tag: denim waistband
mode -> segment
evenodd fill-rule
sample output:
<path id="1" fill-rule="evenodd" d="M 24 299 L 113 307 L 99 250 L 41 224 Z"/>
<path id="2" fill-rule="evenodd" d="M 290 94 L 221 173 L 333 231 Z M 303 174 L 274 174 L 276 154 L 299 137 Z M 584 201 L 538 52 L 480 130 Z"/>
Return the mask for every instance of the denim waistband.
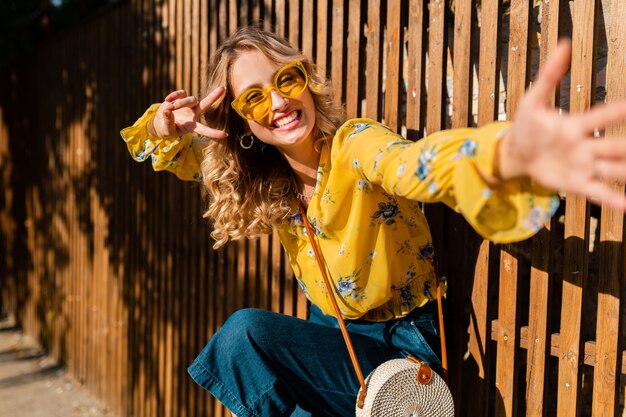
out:
<path id="1" fill-rule="evenodd" d="M 396 321 L 400 321 L 418 318 L 419 317 L 425 315 L 431 316 L 432 315 L 437 315 L 437 301 L 431 301 L 421 307 L 416 307 L 404 317 L 388 320 L 388 322 Z M 355 320 L 344 320 L 348 323 L 362 324 L 375 323 L 371 321 L 362 319 L 357 319 Z M 321 315 L 322 314 L 320 310 Z"/>

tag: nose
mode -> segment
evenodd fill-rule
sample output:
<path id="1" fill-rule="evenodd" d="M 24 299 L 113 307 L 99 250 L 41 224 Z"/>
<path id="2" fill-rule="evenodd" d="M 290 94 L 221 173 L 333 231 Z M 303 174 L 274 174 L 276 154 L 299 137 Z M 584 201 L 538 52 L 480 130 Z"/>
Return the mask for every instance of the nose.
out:
<path id="1" fill-rule="evenodd" d="M 272 104 L 271 110 L 274 111 L 280 110 L 284 108 L 285 108 L 288 103 L 288 99 L 279 94 L 276 90 L 271 90 L 270 95 L 271 100 Z"/>

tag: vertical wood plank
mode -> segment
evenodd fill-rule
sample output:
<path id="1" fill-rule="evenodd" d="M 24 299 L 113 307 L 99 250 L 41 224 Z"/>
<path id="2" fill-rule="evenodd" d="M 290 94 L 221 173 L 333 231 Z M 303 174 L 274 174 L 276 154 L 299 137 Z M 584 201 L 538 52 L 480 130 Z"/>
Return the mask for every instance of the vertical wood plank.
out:
<path id="1" fill-rule="evenodd" d="M 202 28 L 200 20 L 201 16 L 200 9 L 200 0 L 194 0 L 191 5 L 191 48 L 190 52 L 191 56 L 191 94 L 198 96 L 202 95 L 200 90 L 201 72 L 202 66 L 201 60 L 205 55 L 202 54 L 201 47 L 202 39 L 203 41 L 204 28 Z"/>
<path id="2" fill-rule="evenodd" d="M 500 44 L 500 16 L 501 0 L 483 0 L 481 10 L 481 21 L 479 47 L 478 88 L 478 123 L 479 127 L 491 122 L 496 118 L 497 110 L 499 59 L 499 48 L 493 46 Z M 478 377 L 487 381 L 491 371 L 490 358 L 492 354 L 489 343 L 491 328 L 488 315 L 489 307 L 489 280 L 490 246 L 489 241 L 483 241 L 480 245 L 477 257 L 471 299 L 474 319 L 470 326 L 470 334 L 469 349 L 478 366 Z M 477 399 L 477 409 L 482 411 L 485 416 L 491 407 L 488 401 L 488 390 L 484 390 L 481 397 Z"/>
<path id="3" fill-rule="evenodd" d="M 526 390 L 526 409 L 527 417 L 542 417 L 544 413 L 544 403 L 547 392 L 546 382 L 548 377 L 547 362 L 550 352 L 549 338 L 552 284 L 550 265 L 553 253 L 552 242 L 553 229 L 548 221 L 546 231 L 542 231 L 533 238 L 532 261 L 530 280 L 530 297 L 528 335 L 529 345 L 527 353 Z M 551 51 L 556 47 L 559 29 L 559 0 L 542 4 L 540 55 L 540 63 L 543 63 Z M 550 105 L 554 105 L 557 95 L 556 90 L 552 97 Z"/>
<path id="4" fill-rule="evenodd" d="M 281 246 L 278 234 L 274 229 L 271 236 L 271 263 L 272 267 L 271 272 L 271 291 L 272 295 L 271 302 L 271 310 L 277 312 L 281 312 L 282 299 L 282 289 L 280 276 L 281 276 L 280 266 L 281 266 L 280 260 L 281 256 Z"/>
<path id="5" fill-rule="evenodd" d="M 239 21 L 239 27 L 246 26 L 249 24 L 250 17 L 249 10 L 249 4 L 247 0 L 240 0 L 236 1 L 236 6 L 239 10 L 239 18 L 238 23 Z"/>
<path id="6" fill-rule="evenodd" d="M 624 213 L 602 207 L 600 238 L 600 265 L 598 291 L 599 289 L 596 335 L 596 354 L 597 362 L 594 369 L 592 415 L 611 417 L 618 414 L 619 401 L 617 396 L 620 378 L 621 352 L 624 343 L 620 339 L 620 312 L 623 308 L 621 298 L 624 294 L 624 252 L 623 243 Z M 605 21 L 608 27 L 607 33 L 608 45 L 607 68 L 607 103 L 613 103 L 626 99 L 626 85 L 623 74 L 626 63 L 626 10 L 621 2 L 613 0 L 609 4 L 608 14 L 605 8 Z M 607 140 L 626 136 L 626 125 L 623 123 L 609 127 L 606 131 Z M 620 193 L 624 194 L 624 182 L 610 182 L 610 187 Z"/>
<path id="7" fill-rule="evenodd" d="M 408 60 L 407 87 L 408 89 L 406 102 L 407 112 L 406 128 L 408 139 L 417 139 L 422 136 L 423 128 L 423 112 L 422 105 L 425 92 L 422 88 L 424 84 L 424 78 L 425 52 L 423 47 L 425 30 L 424 19 L 424 0 L 410 0 L 409 5 L 408 34 L 407 44 L 408 54 Z"/>
<path id="8" fill-rule="evenodd" d="M 401 4 L 400 0 L 392 0 L 387 3 L 387 17 L 385 46 L 386 52 L 386 63 L 385 70 L 386 74 L 385 87 L 385 113 L 384 120 L 386 125 L 392 130 L 397 132 L 400 126 L 399 107 L 400 68 L 400 42 L 402 38 L 401 17 Z"/>
<path id="9" fill-rule="evenodd" d="M 248 240 L 247 261 L 247 266 L 246 270 L 247 278 L 247 283 L 249 295 L 248 305 L 254 307 L 258 308 L 259 306 L 260 285 L 257 266 L 257 254 L 259 243 L 258 237 Z"/>
<path id="10" fill-rule="evenodd" d="M 272 12 L 273 14 L 272 5 L 272 0 L 263 0 L 264 7 L 263 20 L 263 28 L 266 30 L 272 30 L 273 20 Z"/>
<path id="11" fill-rule="evenodd" d="M 228 36 L 232 35 L 237 29 L 239 25 L 238 14 L 239 5 L 237 0 L 228 0 Z"/>
<path id="12" fill-rule="evenodd" d="M 499 76 L 500 63 L 499 62 L 499 48 L 494 46 L 500 46 L 501 8 L 501 0 L 483 0 L 481 11 L 481 23 L 479 61 L 479 72 L 478 117 L 478 126 L 482 126 L 497 119 L 498 106 Z"/>
<path id="13" fill-rule="evenodd" d="M 165 323 L 164 336 L 165 351 L 164 356 L 164 379 L 163 383 L 164 391 L 163 408 L 165 417 L 173 417 L 176 407 L 174 403 L 174 380 L 173 376 L 174 334 L 174 300 L 175 296 L 173 286 L 173 260 L 171 244 L 175 227 L 174 222 L 169 222 L 164 226 L 165 254 L 164 267 L 164 289 L 166 293 L 164 319 Z M 167 55 L 168 80 L 171 85 L 177 79 L 176 72 L 176 32 L 177 34 L 176 0 L 168 0 L 167 9 L 167 28 L 168 32 Z M 170 182 L 166 182 L 163 192 L 165 197 L 165 206 L 169 211 L 171 207 L 170 188 Z M 169 87 L 167 91 L 177 89 Z M 217 28 L 212 29 L 215 33 Z"/>
<path id="14" fill-rule="evenodd" d="M 315 1 L 313 0 L 303 0 L 302 13 L 302 51 L 305 56 L 310 59 L 313 60 L 314 31 Z"/>
<path id="15" fill-rule="evenodd" d="M 344 45 L 344 9 L 343 0 L 333 0 L 332 5 L 332 19 L 331 72 L 331 77 L 335 98 L 338 101 L 343 101 L 343 91 L 344 83 L 343 79 Z"/>
<path id="16" fill-rule="evenodd" d="M 175 83 L 178 88 L 185 88 L 184 72 L 180 69 L 183 63 L 182 58 L 183 54 L 184 32 L 184 5 L 183 0 L 179 0 L 174 2 L 176 10 L 175 16 L 176 20 L 175 25 L 176 30 L 174 39 L 176 43 L 175 53 L 174 55 L 176 63 L 176 74 Z"/>
<path id="17" fill-rule="evenodd" d="M 581 321 L 583 305 L 583 297 L 588 274 L 589 221 L 588 204 L 584 198 L 573 196 L 567 196 L 565 216 L 565 260 L 563 282 L 560 339 L 561 354 L 559 360 L 558 390 L 557 399 L 557 413 L 558 417 L 577 416 L 578 411 L 582 358 Z M 592 89 L 592 59 L 595 45 L 594 26 L 596 11 L 596 2 L 594 0 L 587 2 L 575 2 L 572 9 L 573 31 L 570 101 L 570 112 L 575 113 L 584 111 L 590 108 Z"/>
<path id="18" fill-rule="evenodd" d="M 518 252 L 511 244 L 501 250 L 500 289 L 498 316 L 498 341 L 496 371 L 496 385 L 499 396 L 495 408 L 496 415 L 513 416 L 517 415 L 517 367 L 519 327 L 519 309 L 517 304 L 518 290 L 518 259 L 511 253 Z M 510 0 L 510 26 L 508 50 L 507 119 L 513 120 L 528 81 L 528 51 L 530 7 L 530 0 Z"/>
<path id="19" fill-rule="evenodd" d="M 474 1 L 460 1 L 455 4 L 454 17 L 454 30 L 453 93 L 452 128 L 458 128 L 468 127 L 470 123 L 473 87 L 472 72 L 472 30 L 475 6 Z"/>
<path id="20" fill-rule="evenodd" d="M 218 34 L 218 11 L 219 7 L 218 4 L 218 0 L 209 0 L 209 32 L 209 49 L 207 57 L 208 59 L 217 50 Z M 207 67 L 205 70 L 209 69 Z"/>
<path id="21" fill-rule="evenodd" d="M 381 26 L 380 11 L 381 5 L 380 0 L 368 0 L 368 14 L 367 31 L 366 35 L 367 39 L 366 58 L 366 116 L 379 121 L 379 100 L 380 78 L 380 42 L 382 30 Z"/>
<path id="22" fill-rule="evenodd" d="M 285 21 L 286 5 L 286 0 L 275 0 L 275 5 L 274 12 L 276 21 L 275 22 L 275 26 L 276 32 L 279 36 L 283 37 L 287 37 L 287 22 Z"/>
<path id="23" fill-rule="evenodd" d="M 347 48 L 346 91 L 346 112 L 348 118 L 358 117 L 359 113 L 359 79 L 360 42 L 361 28 L 361 0 L 349 0 L 348 13 L 350 17 L 348 20 Z"/>
<path id="24" fill-rule="evenodd" d="M 317 5 L 317 13 L 318 21 L 316 41 L 317 41 L 316 56 L 316 63 L 319 73 L 324 77 L 328 76 L 327 62 L 328 44 L 328 24 L 325 17 L 328 16 L 328 0 L 318 0 Z"/>
<path id="25" fill-rule="evenodd" d="M 228 2 L 224 0 L 218 1 L 217 0 L 217 4 L 219 17 L 218 21 L 219 31 L 218 43 L 223 41 L 229 34 L 229 17 L 227 8 Z"/>
<path id="26" fill-rule="evenodd" d="M 259 308 L 264 309 L 270 309 L 271 301 L 270 262 L 271 257 L 270 248 L 270 235 L 264 235 L 259 238 L 259 273 L 258 277 L 260 290 Z"/>
<path id="27" fill-rule="evenodd" d="M 242 239 L 237 241 L 236 260 L 237 282 L 237 287 L 240 289 L 239 294 L 235 295 L 237 301 L 235 310 L 239 310 L 245 307 L 248 307 L 249 297 L 249 287 L 247 284 L 248 277 L 246 272 L 246 240 Z"/>
<path id="28" fill-rule="evenodd" d="M 289 32 L 289 40 L 292 45 L 296 48 L 300 48 L 300 20 L 301 14 L 300 5 L 300 1 L 290 1 L 289 4 L 289 20 L 288 24 Z M 311 20 L 307 18 L 306 20 Z"/>
<path id="29" fill-rule="evenodd" d="M 473 87 L 472 68 L 472 33 L 474 29 L 475 12 L 475 1 L 470 0 L 454 3 L 453 52 L 452 59 L 453 71 L 452 76 L 453 104 L 451 123 L 453 128 L 462 128 L 470 126 Z M 477 344 L 477 337 L 469 337 L 470 352 L 474 352 L 479 361 L 479 375 L 472 373 L 469 377 L 464 371 L 464 353 L 459 349 L 450 349 L 448 356 L 450 370 L 448 383 L 454 393 L 469 392 L 465 395 L 455 395 L 455 407 L 457 414 L 462 410 L 469 415 L 488 415 L 485 411 L 488 386 L 484 383 L 483 356 L 485 349 Z M 481 260 L 475 260 L 477 265 L 472 269 L 467 255 L 450 266 L 448 273 L 453 277 L 461 277 L 461 282 L 451 284 L 451 288 L 456 287 L 456 291 L 450 291 L 448 298 L 450 304 L 465 303 L 470 292 L 465 290 L 467 278 L 483 264 Z M 453 309 L 446 314 L 449 338 L 448 346 L 460 346 L 466 343 L 463 326 L 465 312 L 458 309 Z M 455 216 L 448 227 L 449 232 L 457 235 L 456 241 L 468 245 L 467 225 Z M 473 384 L 465 385 L 464 376 L 468 381 L 471 376 Z M 416 99 L 408 95 L 407 104 Z M 449 253 L 456 253 L 457 248 L 452 247 Z M 411 117 L 407 116 L 407 129 Z M 409 93 L 414 90 L 409 86 Z M 468 249 L 464 248 L 466 254 Z"/>
<path id="30" fill-rule="evenodd" d="M 446 34 L 446 10 L 447 4 L 446 0 L 430 0 L 429 17 L 428 59 L 427 70 L 428 89 L 427 102 L 426 127 L 427 133 L 430 134 L 440 131 L 444 126 L 444 90 L 446 83 L 446 55 L 447 51 Z"/>
<path id="31" fill-rule="evenodd" d="M 120 331 L 125 337 L 121 341 L 120 352 L 122 357 L 123 381 L 121 388 L 121 392 L 122 402 L 121 407 L 125 414 L 132 414 L 132 392 L 130 375 L 131 361 L 129 337 L 130 329 L 131 307 L 130 302 L 126 301 L 121 312 L 122 316 L 121 321 L 122 323 Z M 131 286 L 127 272 L 129 265 L 129 256 L 124 256 L 123 261 L 120 266 L 120 277 L 122 277 L 122 293 L 125 300 L 130 300 Z M 131 28 L 133 27 L 132 10 L 130 4 L 125 10 L 125 15 L 123 21 L 123 28 L 126 39 L 129 39 L 128 49 L 131 50 L 134 45 Z M 131 210 L 126 210 L 122 212 L 123 222 L 123 226 L 120 230 L 120 246 L 128 249 L 129 236 L 130 232 L 128 228 Z M 120 192 L 122 199 L 123 207 L 130 207 L 129 194 Z M 132 76 L 122 78 L 122 82 L 127 91 L 130 90 Z M 125 167 L 123 180 L 126 184 L 130 182 L 129 166 Z M 128 70 L 126 68 L 119 70 L 122 74 Z M 134 66 L 131 66 L 131 71 L 129 75 L 133 72 Z"/>
<path id="32" fill-rule="evenodd" d="M 252 19 L 251 23 L 253 24 L 257 24 L 260 22 L 261 16 L 261 0 L 253 0 L 252 3 L 252 10 L 251 19 Z"/>

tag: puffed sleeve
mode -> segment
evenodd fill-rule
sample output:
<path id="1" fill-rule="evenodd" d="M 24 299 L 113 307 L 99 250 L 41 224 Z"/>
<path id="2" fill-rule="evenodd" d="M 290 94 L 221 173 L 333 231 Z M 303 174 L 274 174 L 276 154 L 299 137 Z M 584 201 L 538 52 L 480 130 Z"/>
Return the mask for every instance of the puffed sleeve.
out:
<path id="1" fill-rule="evenodd" d="M 479 128 L 471 128 L 442 131 L 428 136 L 416 142 L 408 141 L 377 122 L 367 119 L 354 119 L 345 123 L 338 131 L 333 143 L 332 164 L 350 170 L 363 181 L 381 186 L 387 193 L 423 202 L 442 202 L 463 215 L 472 227 L 485 238 L 500 243 L 505 243 L 523 240 L 535 234 L 554 213 L 560 201 L 553 191 L 540 186 L 527 179 L 506 182 L 495 188 L 490 188 L 481 175 L 489 176 L 493 174 L 494 161 L 498 141 L 505 135 L 510 124 L 498 122 Z"/>
<path id="2" fill-rule="evenodd" d="M 152 162 L 152 166 L 155 171 L 168 171 L 174 173 L 179 179 L 190 181 L 202 181 L 202 176 L 199 161 L 201 157 L 201 148 L 208 139 L 197 137 L 192 133 L 188 133 L 180 137 L 165 139 L 159 139 L 148 134 L 147 123 L 155 114 L 161 104 L 153 104 L 146 111 L 132 126 L 122 129 L 120 133 L 133 159 L 139 162 L 143 162 L 149 157 Z"/>

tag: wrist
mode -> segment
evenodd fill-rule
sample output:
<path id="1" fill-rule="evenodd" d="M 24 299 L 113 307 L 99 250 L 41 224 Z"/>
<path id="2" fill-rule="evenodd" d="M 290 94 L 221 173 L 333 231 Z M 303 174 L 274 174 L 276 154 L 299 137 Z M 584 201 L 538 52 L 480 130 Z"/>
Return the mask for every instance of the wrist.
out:
<path id="1" fill-rule="evenodd" d="M 148 135 L 155 137 L 158 137 L 154 128 L 154 119 L 156 115 L 155 115 L 149 119 L 146 125 L 146 128 Z"/>
<path id="2" fill-rule="evenodd" d="M 519 152 L 516 152 L 514 148 L 514 142 L 511 129 L 498 143 L 494 159 L 493 172 L 494 176 L 498 181 L 503 182 L 516 179 L 525 176 L 524 164 L 520 157 Z"/>

